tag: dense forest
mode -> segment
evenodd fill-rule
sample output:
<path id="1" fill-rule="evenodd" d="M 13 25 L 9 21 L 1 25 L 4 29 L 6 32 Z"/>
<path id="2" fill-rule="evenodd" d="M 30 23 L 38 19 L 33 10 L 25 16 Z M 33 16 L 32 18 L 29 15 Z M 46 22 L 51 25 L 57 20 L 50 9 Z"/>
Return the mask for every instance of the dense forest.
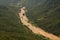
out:
<path id="1" fill-rule="evenodd" d="M 0 5 L 0 40 L 49 40 L 49 39 L 41 35 L 38 35 L 33 33 L 33 34 L 31 30 L 29 30 L 30 29 L 25 26 L 21 22 L 19 18 L 18 12 L 19 13 L 19 9 L 21 9 L 18 7 L 18 8 L 16 7 L 17 5 L 16 4 L 17 4 L 17 2 L 13 0 L 10 0 L 10 1 L 9 0 L 7 1 L 7 0 L 0 0 L 0 3 L 1 5 Z M 13 5 L 10 4 L 11 3 L 11 1 L 13 1 L 12 3 Z M 8 4 L 5 4 L 5 3 L 8 3 Z M 15 5 L 15 6 L 12 6 Z M 13 2 L 15 2 L 13 3 Z M 9 2 L 8 2 L 9 1 Z M 10 3 L 9 3 L 10 2 Z M 16 3 L 16 4 L 15 3 Z M 8 5 L 9 4 L 9 5 Z"/>
<path id="2" fill-rule="evenodd" d="M 23 5 L 21 6 L 25 6 L 27 10 L 27 16 L 33 24 L 37 25 L 38 26 L 46 31 L 50 33 L 53 33 L 55 35 L 60 36 L 60 0 L 26 0 L 28 1 L 24 0 L 19 1 L 23 3 L 19 3 Z"/>
<path id="3" fill-rule="evenodd" d="M 41 28 L 50 33 L 53 33 L 55 35 L 60 36 L 60 0 L 27 0 L 29 1 L 24 1 L 24 3 L 22 3 L 24 7 L 25 6 L 27 10 L 27 16 L 33 24 L 34 24 Z"/>
<path id="4" fill-rule="evenodd" d="M 49 39 L 41 35 L 39 35 L 32 33 L 32 31 L 24 25 L 21 23 L 18 13 L 19 13 L 21 7 L 25 6 L 27 11 L 26 13 L 28 18 L 31 22 L 33 24 L 39 27 L 40 28 L 41 28 L 46 31 L 55 35 L 59 36 L 60 38 L 60 0 L 7 0 L 9 1 L 5 0 L 0 0 L 0 40 L 49 40 Z"/>

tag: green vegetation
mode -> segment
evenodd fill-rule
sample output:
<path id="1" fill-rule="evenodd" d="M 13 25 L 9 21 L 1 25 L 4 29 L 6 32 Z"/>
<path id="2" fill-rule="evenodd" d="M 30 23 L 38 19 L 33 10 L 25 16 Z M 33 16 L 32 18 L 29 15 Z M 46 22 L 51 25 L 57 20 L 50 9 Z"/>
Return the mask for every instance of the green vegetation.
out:
<path id="1" fill-rule="evenodd" d="M 41 35 L 37 35 L 31 32 L 31 30 L 29 30 L 26 26 L 22 25 L 22 24 L 19 18 L 18 13 L 18 9 L 16 7 L 10 6 L 2 6 L 1 4 L 0 9 L 0 40 L 48 40 L 50 39 L 46 38 Z"/>
<path id="2" fill-rule="evenodd" d="M 42 1 L 41 0 L 40 1 L 39 0 L 35 0 L 34 2 L 32 0 L 29 0 L 33 2 L 30 3 L 30 6 L 27 7 L 28 12 L 27 12 L 27 16 L 30 20 L 31 21 L 40 27 L 41 28 L 50 33 L 53 33 L 54 35 L 60 36 L 60 0 L 45 0 L 45 1 L 42 0 Z M 26 4 L 28 4 L 27 2 Z M 28 1 L 28 2 L 30 2 Z M 37 1 L 39 1 L 37 2 Z M 41 2 L 43 2 L 41 3 Z M 32 4 L 31 3 L 32 3 Z"/>

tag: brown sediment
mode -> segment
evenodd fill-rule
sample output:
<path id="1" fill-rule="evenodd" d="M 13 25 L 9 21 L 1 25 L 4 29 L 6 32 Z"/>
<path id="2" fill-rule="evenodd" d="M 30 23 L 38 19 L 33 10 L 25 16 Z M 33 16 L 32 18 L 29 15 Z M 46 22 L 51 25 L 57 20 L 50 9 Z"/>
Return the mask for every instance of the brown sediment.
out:
<path id="1" fill-rule="evenodd" d="M 19 12 L 19 16 L 21 20 L 21 23 L 22 21 L 23 25 L 26 25 L 31 31 L 32 29 L 32 32 L 37 34 L 42 35 L 52 40 L 60 40 L 60 37 L 58 37 L 52 34 L 47 32 L 40 28 L 36 27 L 37 26 L 30 24 L 32 23 L 27 22 L 29 21 L 25 14 L 26 12 L 25 7 L 22 7 L 21 10 L 20 14 Z"/>

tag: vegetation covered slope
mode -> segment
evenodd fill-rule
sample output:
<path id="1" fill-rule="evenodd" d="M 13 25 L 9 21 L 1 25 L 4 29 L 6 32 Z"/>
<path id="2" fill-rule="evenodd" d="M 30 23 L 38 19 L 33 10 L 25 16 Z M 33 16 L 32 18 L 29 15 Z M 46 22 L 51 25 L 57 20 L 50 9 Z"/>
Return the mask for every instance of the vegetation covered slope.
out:
<path id="1" fill-rule="evenodd" d="M 60 36 L 60 0 L 26 0 L 28 1 L 24 0 L 24 2 L 22 2 L 23 6 L 26 6 L 27 10 L 27 15 L 30 20 L 31 21 L 36 24 L 41 28 L 50 33 L 52 33 L 58 36 Z"/>
<path id="2" fill-rule="evenodd" d="M 12 4 L 10 5 L 14 4 L 17 4 L 18 2 L 18 0 L 0 0 L 0 5 L 7 5 Z"/>
<path id="3" fill-rule="evenodd" d="M 59 2 L 54 4 L 53 3 L 55 1 L 51 2 L 52 4 L 48 4 L 46 5 L 44 4 L 36 7 L 32 9 L 30 13 L 30 17 L 29 17 L 33 22 L 34 20 L 34 24 L 35 23 L 43 29 L 47 31 L 56 35 L 60 36 L 60 4 L 59 6 L 60 3 Z M 57 1 L 58 1 L 59 0 L 57 0 Z M 29 14 L 28 13 L 28 15 L 29 15 Z"/>
<path id="4" fill-rule="evenodd" d="M 19 18 L 18 13 L 18 9 L 15 8 L 17 7 L 9 6 L 3 6 L 5 5 L 2 6 L 1 4 L 0 9 L 0 40 L 49 40 L 41 35 L 39 35 L 39 36 L 34 34 L 34 33 L 31 32 L 31 30 L 29 30 L 26 26 L 22 25 L 22 24 Z"/>

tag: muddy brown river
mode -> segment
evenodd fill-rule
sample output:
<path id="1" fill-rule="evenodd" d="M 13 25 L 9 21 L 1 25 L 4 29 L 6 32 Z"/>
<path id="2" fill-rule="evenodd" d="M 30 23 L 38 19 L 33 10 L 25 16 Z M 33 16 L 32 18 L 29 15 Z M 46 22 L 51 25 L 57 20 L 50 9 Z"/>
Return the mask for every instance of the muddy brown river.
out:
<path id="1" fill-rule="evenodd" d="M 19 12 L 19 17 L 23 25 L 25 25 L 31 30 L 32 30 L 33 33 L 40 35 L 42 35 L 50 39 L 51 40 L 60 40 L 60 37 L 58 37 L 50 33 L 49 33 L 42 29 L 37 27 L 36 26 L 31 24 L 31 23 L 28 22 L 29 20 L 26 15 L 27 10 L 26 12 L 25 8 L 26 9 L 25 7 L 22 7 L 20 13 Z"/>

